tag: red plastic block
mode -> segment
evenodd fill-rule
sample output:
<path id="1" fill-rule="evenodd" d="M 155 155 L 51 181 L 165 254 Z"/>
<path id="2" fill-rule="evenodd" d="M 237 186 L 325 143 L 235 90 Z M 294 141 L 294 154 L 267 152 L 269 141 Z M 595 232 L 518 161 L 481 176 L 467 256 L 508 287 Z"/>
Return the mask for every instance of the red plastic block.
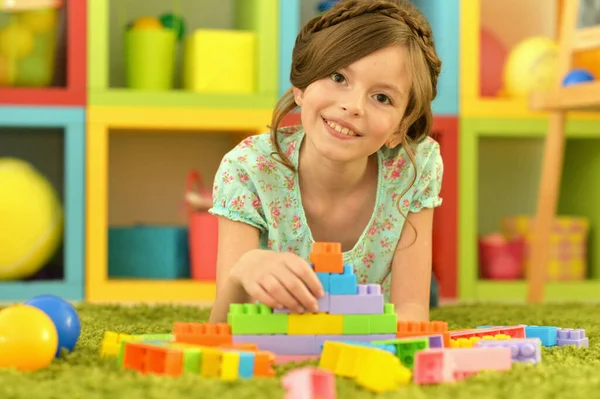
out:
<path id="1" fill-rule="evenodd" d="M 166 347 L 150 345 L 140 341 L 129 341 L 124 344 L 123 368 L 135 370 L 145 374 L 155 374 L 173 376 L 178 376 L 182 374 L 183 362 L 183 351 Z"/>
<path id="2" fill-rule="evenodd" d="M 330 371 L 312 367 L 304 367 L 290 371 L 282 377 L 282 385 L 286 392 L 284 399 L 336 399 L 336 383 L 334 374 Z"/>
<path id="3" fill-rule="evenodd" d="M 175 338 L 175 342 L 192 344 L 206 346 L 217 346 L 231 344 L 233 343 L 231 332 L 231 327 L 226 323 L 220 323 L 216 324 L 212 323 L 191 323 L 175 322 L 174 327 L 173 334 Z"/>
<path id="4" fill-rule="evenodd" d="M 313 265 L 315 273 L 331 273 L 342 274 L 344 270 L 343 265 L 343 254 L 341 248 L 341 243 L 315 242 L 313 245 L 309 260 Z"/>
<path id="5" fill-rule="evenodd" d="M 444 343 L 444 347 L 450 347 L 450 334 L 448 331 L 448 323 L 443 321 L 420 322 L 408 321 L 398 321 L 397 326 L 397 332 L 396 334 L 397 338 L 422 337 L 434 335 L 442 335 Z"/>
<path id="6" fill-rule="evenodd" d="M 450 338 L 453 339 L 461 338 L 482 337 L 488 335 L 493 335 L 502 334 L 510 336 L 512 338 L 526 338 L 525 327 L 523 326 L 514 326 L 510 327 L 502 327 L 480 328 L 476 329 L 464 330 L 450 331 Z"/>

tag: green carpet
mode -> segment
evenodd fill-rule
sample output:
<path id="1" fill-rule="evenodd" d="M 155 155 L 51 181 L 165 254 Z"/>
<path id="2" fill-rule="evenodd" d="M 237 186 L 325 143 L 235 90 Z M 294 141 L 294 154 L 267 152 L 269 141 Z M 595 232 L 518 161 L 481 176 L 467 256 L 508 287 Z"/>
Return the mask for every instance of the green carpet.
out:
<path id="1" fill-rule="evenodd" d="M 0 399 L 22 398 L 31 399 L 49 398 L 174 399 L 212 398 L 231 399 L 283 398 L 283 391 L 277 378 L 253 380 L 229 383 L 189 375 L 178 378 L 139 375 L 132 372 L 118 370 L 114 359 L 100 359 L 99 348 L 104 330 L 113 330 L 132 334 L 169 332 L 174 321 L 206 321 L 208 311 L 189 307 L 130 307 L 84 305 L 79 308 L 82 325 L 82 334 L 76 351 L 56 361 L 47 369 L 33 373 L 23 373 L 0 371 Z M 337 385 L 338 399 L 370 398 L 430 398 L 442 399 L 471 398 L 483 399 L 488 398 L 586 398 L 597 397 L 600 390 L 600 351 L 596 341 L 600 336 L 598 324 L 598 305 L 549 305 L 539 306 L 497 305 L 465 305 L 435 309 L 431 319 L 448 321 L 450 329 L 474 327 L 478 325 L 504 325 L 525 324 L 585 328 L 590 340 L 590 349 L 579 349 L 571 347 L 544 348 L 542 363 L 534 366 L 516 364 L 511 371 L 500 373 L 484 373 L 459 383 L 426 387 L 412 386 L 402 387 L 396 392 L 379 395 L 364 391 L 352 381 L 338 378 Z M 277 368 L 280 376 L 287 368 Z"/>

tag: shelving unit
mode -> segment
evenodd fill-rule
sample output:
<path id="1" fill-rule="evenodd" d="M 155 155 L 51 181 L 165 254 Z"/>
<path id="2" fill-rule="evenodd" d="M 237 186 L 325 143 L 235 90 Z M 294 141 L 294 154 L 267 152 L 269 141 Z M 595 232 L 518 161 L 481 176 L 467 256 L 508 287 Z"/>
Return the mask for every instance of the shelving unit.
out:
<path id="1" fill-rule="evenodd" d="M 0 281 L 0 301 L 22 301 L 41 294 L 54 294 L 70 300 L 84 300 L 84 272 L 82 267 L 84 260 L 84 211 L 85 125 L 85 110 L 73 107 L 62 108 L 3 106 L 0 109 L 0 157 L 15 156 L 33 164 L 49 179 L 60 194 L 65 223 L 62 245 L 62 258 L 56 262 L 61 268 L 63 279 L 36 279 L 28 281 Z"/>
<path id="2" fill-rule="evenodd" d="M 467 300 L 525 300 L 527 291 L 527 281 L 488 281 L 479 279 L 477 237 L 482 234 L 488 234 L 499 228 L 500 217 L 519 214 L 534 215 L 537 189 L 541 164 L 540 159 L 548 122 L 542 119 L 472 118 L 461 120 L 459 179 L 460 183 L 459 230 L 460 241 L 459 248 L 459 298 Z M 600 212 L 595 205 L 600 199 L 600 191 L 594 185 L 600 175 L 600 162 L 596 155 L 600 149 L 600 128 L 596 122 L 590 121 L 573 120 L 568 123 L 566 161 L 558 211 L 559 215 L 581 215 L 589 218 L 592 227 L 600 224 Z M 588 243 L 588 261 L 589 279 L 582 281 L 551 282 L 547 284 L 547 300 L 596 299 L 600 297 L 600 257 L 595 249 L 600 243 L 600 236 L 591 232 Z M 584 171 L 582 164 L 588 165 L 588 169 Z"/>
<path id="3" fill-rule="evenodd" d="M 64 42 L 59 47 L 64 53 L 64 57 L 58 57 L 65 62 L 58 62 L 59 76 L 64 79 L 64 84 L 59 86 L 43 88 L 30 88 L 0 87 L 0 106 L 4 105 L 15 106 L 19 105 L 28 106 L 84 106 L 86 102 L 86 67 L 87 63 L 86 42 L 86 19 L 82 16 L 86 15 L 87 2 L 83 0 L 69 0 L 64 2 L 66 8 L 62 11 L 66 22 L 66 28 L 64 32 Z"/>

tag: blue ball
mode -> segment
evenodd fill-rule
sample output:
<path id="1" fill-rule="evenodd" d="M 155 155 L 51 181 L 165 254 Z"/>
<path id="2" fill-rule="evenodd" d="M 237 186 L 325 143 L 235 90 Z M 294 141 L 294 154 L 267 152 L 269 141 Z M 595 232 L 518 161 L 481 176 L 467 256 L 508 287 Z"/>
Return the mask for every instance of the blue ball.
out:
<path id="1" fill-rule="evenodd" d="M 566 86 L 592 81 L 596 78 L 588 71 L 584 69 L 574 69 L 567 74 L 563 80 L 563 85 Z"/>
<path id="2" fill-rule="evenodd" d="M 58 347 L 56 357 L 59 357 L 63 348 L 70 352 L 74 349 L 80 335 L 81 329 L 81 323 L 77 312 L 73 306 L 68 302 L 59 297 L 51 295 L 41 295 L 28 300 L 25 304 L 36 307 L 41 310 L 49 316 L 53 322 L 56 328 L 58 336 Z"/>

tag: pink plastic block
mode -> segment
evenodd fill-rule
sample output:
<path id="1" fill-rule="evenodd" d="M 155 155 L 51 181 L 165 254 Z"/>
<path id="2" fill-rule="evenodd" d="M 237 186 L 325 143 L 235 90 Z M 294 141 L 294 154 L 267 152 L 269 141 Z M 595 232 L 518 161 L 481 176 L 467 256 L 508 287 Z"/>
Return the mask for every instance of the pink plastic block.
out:
<path id="1" fill-rule="evenodd" d="M 317 300 L 318 304 L 318 309 L 317 313 L 328 313 L 330 308 L 330 296 L 329 294 L 325 294 L 325 295 Z M 273 313 L 293 313 L 288 309 L 273 309 Z"/>
<path id="2" fill-rule="evenodd" d="M 541 340 L 538 338 L 527 338 L 523 339 L 492 340 L 482 340 L 477 342 L 472 346 L 477 347 L 507 347 L 511 348 L 513 361 L 529 363 L 535 364 L 541 361 Z"/>
<path id="3" fill-rule="evenodd" d="M 557 345 L 559 346 L 574 345 L 578 347 L 589 347 L 589 339 L 586 337 L 584 329 L 559 328 L 557 331 Z"/>
<path id="4" fill-rule="evenodd" d="M 257 345 L 260 350 L 273 352 L 277 355 L 297 355 L 320 354 L 320 346 L 316 345 L 315 335 L 233 335 L 232 337 L 233 343 L 253 343 Z"/>
<path id="5" fill-rule="evenodd" d="M 312 360 L 318 360 L 320 357 L 320 353 L 319 355 L 311 354 L 313 355 L 306 354 L 308 355 L 276 355 L 274 365 L 285 365 L 291 363 L 297 363 Z"/>
<path id="6" fill-rule="evenodd" d="M 336 383 L 334 374 L 330 371 L 313 367 L 304 367 L 287 372 L 282 378 L 282 385 L 286 392 L 283 399 L 336 399 Z"/>
<path id="7" fill-rule="evenodd" d="M 376 334 L 372 335 L 315 335 L 315 346 L 320 354 L 323 343 L 326 341 L 341 341 L 360 342 L 369 343 L 373 341 L 380 340 L 387 340 L 396 339 L 395 334 Z"/>
<path id="8" fill-rule="evenodd" d="M 381 292 L 381 286 L 377 284 L 369 284 L 367 285 L 358 285 L 358 294 L 334 295 L 330 295 L 329 310 L 329 314 L 383 314 L 384 310 L 384 297 Z"/>
<path id="9" fill-rule="evenodd" d="M 413 370 L 413 380 L 415 384 L 424 385 L 452 382 L 454 381 L 454 377 L 455 365 L 453 360 L 449 353 L 443 349 L 430 349 L 426 350 L 418 351 L 415 354 Z"/>
<path id="10" fill-rule="evenodd" d="M 484 370 L 491 370 L 500 371 L 512 369 L 512 350 L 508 347 L 476 347 L 474 348 L 447 348 L 443 349 L 451 356 L 455 366 L 454 375 L 455 380 L 460 380 Z"/>

